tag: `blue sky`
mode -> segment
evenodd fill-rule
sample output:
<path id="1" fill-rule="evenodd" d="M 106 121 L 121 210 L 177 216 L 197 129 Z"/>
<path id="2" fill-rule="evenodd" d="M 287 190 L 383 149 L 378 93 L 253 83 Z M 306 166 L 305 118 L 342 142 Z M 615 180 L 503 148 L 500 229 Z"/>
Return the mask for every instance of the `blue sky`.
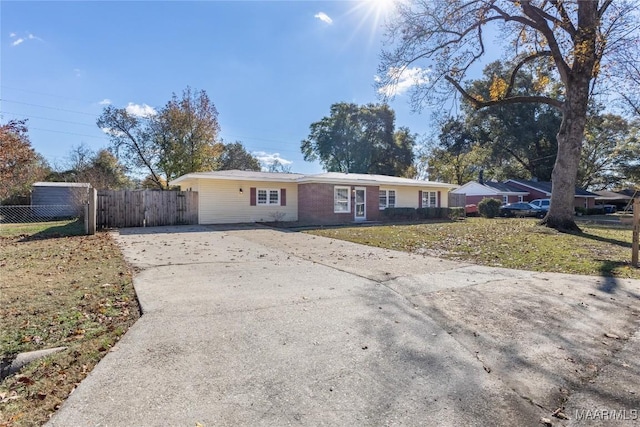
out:
<path id="1" fill-rule="evenodd" d="M 308 135 L 309 125 L 327 115 L 331 104 L 342 101 L 361 104 L 379 101 L 373 84 L 383 40 L 382 20 L 384 1 L 204 1 L 192 2 L 70 1 L 58 2 L 0 1 L 1 39 L 0 122 L 27 117 L 33 147 L 54 165 L 63 166 L 71 148 L 83 143 L 95 150 L 109 146 L 108 137 L 94 124 L 107 101 L 118 107 L 162 107 L 174 92 L 180 94 L 184 88 L 204 89 L 218 109 L 222 138 L 227 142 L 241 141 L 249 151 L 264 159 L 280 157 L 294 172 L 317 173 L 322 171 L 320 164 L 305 162 L 300 152 L 300 142 Z M 412 114 L 405 95 L 400 94 L 390 103 L 397 115 L 396 126 L 408 126 L 413 133 L 424 134 L 430 132 L 430 112 Z"/>

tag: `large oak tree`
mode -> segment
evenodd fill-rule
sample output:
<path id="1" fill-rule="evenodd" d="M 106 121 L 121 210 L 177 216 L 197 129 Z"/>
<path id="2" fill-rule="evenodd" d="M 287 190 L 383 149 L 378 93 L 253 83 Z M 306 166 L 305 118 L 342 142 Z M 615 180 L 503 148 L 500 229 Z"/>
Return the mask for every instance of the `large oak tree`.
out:
<path id="1" fill-rule="evenodd" d="M 413 174 L 413 149 L 415 145 L 415 136 L 406 128 L 395 129 L 395 113 L 387 104 L 369 104 L 360 106 L 356 104 L 342 102 L 331 105 L 330 115 L 310 125 L 310 134 L 301 144 L 301 150 L 306 161 L 318 160 L 328 172 L 342 172 L 379 174 L 393 176 L 407 176 Z"/>
<path id="2" fill-rule="evenodd" d="M 611 0 L 567 1 L 561 0 L 417 0 L 408 2 L 398 2 L 398 17 L 390 22 L 388 34 L 391 47 L 382 54 L 380 86 L 385 89 L 397 83 L 409 66 L 426 70 L 416 82 L 412 98 L 415 108 L 421 108 L 425 103 L 449 99 L 452 92 L 457 92 L 477 109 L 501 104 L 540 103 L 555 107 L 562 112 L 562 121 L 557 134 L 558 152 L 552 174 L 553 186 L 550 211 L 544 221 L 545 225 L 564 231 L 579 230 L 574 221 L 574 192 L 589 101 L 599 81 L 615 79 L 616 73 L 609 70 L 616 65 L 608 60 L 610 53 L 618 48 L 636 45 L 630 52 L 637 56 L 637 5 L 636 1 Z M 501 48 L 513 67 L 508 79 L 496 79 L 490 99 L 486 99 L 464 89 L 463 82 L 473 65 L 482 59 L 487 51 Z M 541 70 L 541 78 L 552 72 L 552 79 L 561 83 L 561 92 L 536 95 L 516 90 L 518 72 L 526 65 L 534 65 Z M 609 79 L 597 78 L 607 72 Z"/>

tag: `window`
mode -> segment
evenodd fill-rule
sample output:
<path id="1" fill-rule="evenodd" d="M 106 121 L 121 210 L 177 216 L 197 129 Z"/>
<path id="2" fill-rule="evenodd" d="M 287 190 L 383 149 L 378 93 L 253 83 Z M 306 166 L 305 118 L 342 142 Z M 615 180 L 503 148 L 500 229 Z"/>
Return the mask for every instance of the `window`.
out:
<path id="1" fill-rule="evenodd" d="M 422 207 L 438 207 L 437 204 L 438 199 L 437 196 L 437 192 L 433 191 L 423 191 L 422 194 Z"/>
<path id="2" fill-rule="evenodd" d="M 276 189 L 257 189 L 257 205 L 280 205 L 280 190 Z"/>
<path id="3" fill-rule="evenodd" d="M 379 190 L 379 209 L 382 210 L 388 207 L 392 208 L 395 207 L 396 201 L 396 194 L 395 190 Z"/>
<path id="4" fill-rule="evenodd" d="M 350 203 L 350 187 L 340 187 L 336 186 L 334 189 L 334 212 L 336 213 L 351 212 Z"/>
<path id="5" fill-rule="evenodd" d="M 524 200 L 523 201 L 523 197 L 524 196 L 520 195 L 518 197 L 518 202 L 523 202 Z"/>
<path id="6" fill-rule="evenodd" d="M 503 195 L 502 197 L 503 201 L 502 199 L 503 204 L 505 204 L 509 203 L 508 196 L 509 195 Z"/>

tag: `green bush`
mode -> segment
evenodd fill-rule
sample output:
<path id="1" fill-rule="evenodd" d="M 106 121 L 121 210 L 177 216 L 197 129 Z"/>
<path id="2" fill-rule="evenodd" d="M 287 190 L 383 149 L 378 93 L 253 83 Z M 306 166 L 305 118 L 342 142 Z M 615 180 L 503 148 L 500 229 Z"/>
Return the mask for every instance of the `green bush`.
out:
<path id="1" fill-rule="evenodd" d="M 463 218 L 467 217 L 466 216 L 465 208 L 463 207 L 451 207 L 453 208 L 448 208 L 449 213 L 448 215 L 449 219 L 453 220 L 457 220 Z"/>
<path id="2" fill-rule="evenodd" d="M 485 198 L 478 204 L 478 208 L 480 215 L 486 218 L 493 218 L 499 215 L 499 209 L 502 204 L 499 200 L 491 198 Z"/>
<path id="3" fill-rule="evenodd" d="M 431 207 L 421 208 L 416 209 L 417 217 L 420 219 L 434 219 L 432 218 L 444 219 L 448 218 L 449 212 L 449 208 Z"/>
<path id="4" fill-rule="evenodd" d="M 580 216 L 588 214 L 587 213 L 587 209 L 583 207 L 575 207 L 575 211 L 576 215 Z"/>
<path id="5" fill-rule="evenodd" d="M 416 208 L 385 208 L 383 214 L 386 219 L 393 220 L 415 220 L 417 217 Z"/>
<path id="6" fill-rule="evenodd" d="M 605 214 L 604 207 L 594 207 L 596 208 L 592 208 L 586 209 L 586 214 L 589 215 L 601 215 Z"/>

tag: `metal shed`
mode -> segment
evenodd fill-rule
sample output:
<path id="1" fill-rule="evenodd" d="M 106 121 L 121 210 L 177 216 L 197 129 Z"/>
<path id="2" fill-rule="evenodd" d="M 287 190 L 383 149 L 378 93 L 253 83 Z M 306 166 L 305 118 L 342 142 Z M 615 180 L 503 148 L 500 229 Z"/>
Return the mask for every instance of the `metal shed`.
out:
<path id="1" fill-rule="evenodd" d="M 31 201 L 32 211 L 35 216 L 46 217 L 74 217 L 79 216 L 80 210 L 80 206 L 86 203 L 90 184 L 86 183 L 50 182 L 35 182 L 32 187 Z"/>

